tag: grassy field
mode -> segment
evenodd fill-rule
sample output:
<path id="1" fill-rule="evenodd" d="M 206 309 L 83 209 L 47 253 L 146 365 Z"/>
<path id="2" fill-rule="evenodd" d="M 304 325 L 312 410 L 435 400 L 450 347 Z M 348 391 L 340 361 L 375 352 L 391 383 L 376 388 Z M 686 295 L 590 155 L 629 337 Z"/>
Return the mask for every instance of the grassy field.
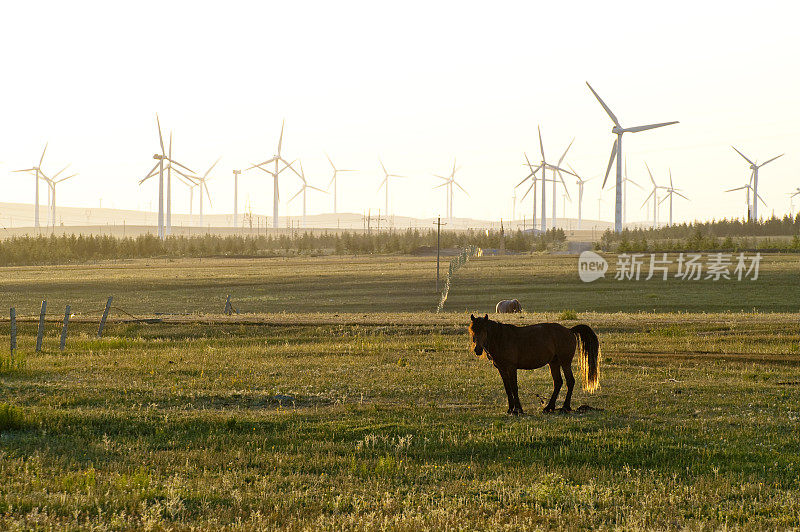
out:
<path id="1" fill-rule="evenodd" d="M 576 279 L 574 257 L 537 256 L 475 259 L 457 273 L 445 313 L 436 315 L 430 258 L 380 257 L 344 259 L 161 262 L 4 269 L 0 298 L 30 316 L 44 297 L 55 314 L 68 301 L 77 312 L 65 353 L 57 349 L 58 325 L 49 323 L 43 353 L 33 354 L 35 322 L 19 323 L 24 370 L 0 372 L 0 401 L 15 407 L 0 412 L 0 528 L 107 528 L 464 529 L 610 528 L 627 529 L 723 528 L 780 529 L 800 527 L 800 340 L 796 258 L 779 256 L 764 260 L 761 279 L 753 282 L 701 283 L 600 281 L 585 286 Z M 489 363 L 472 355 L 466 333 L 469 311 L 488 311 L 499 296 L 518 297 L 530 312 L 505 319 L 519 324 L 558 319 L 566 308 L 597 331 L 603 351 L 600 391 L 591 397 L 579 390 L 572 403 L 599 408 L 579 415 L 540 414 L 540 399 L 553 385 L 548 371 L 521 372 L 520 395 L 528 416 L 508 418 L 501 380 Z M 96 318 L 108 294 L 122 307 L 140 315 L 169 314 L 161 324 L 110 322 L 105 339 L 96 340 Z M 218 315 L 229 292 L 245 315 L 228 317 Z M 8 339 L 8 321 L 0 323 L 0 338 Z"/>

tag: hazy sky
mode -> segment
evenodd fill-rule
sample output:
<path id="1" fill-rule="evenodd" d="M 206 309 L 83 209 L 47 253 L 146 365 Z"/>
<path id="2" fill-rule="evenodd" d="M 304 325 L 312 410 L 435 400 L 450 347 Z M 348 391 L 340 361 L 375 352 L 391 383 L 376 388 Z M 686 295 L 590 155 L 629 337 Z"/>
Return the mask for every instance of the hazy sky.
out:
<path id="1" fill-rule="evenodd" d="M 675 182 L 693 201 L 675 200 L 676 220 L 743 215 L 745 194 L 720 192 L 747 182 L 749 167 L 729 146 L 733 144 L 758 161 L 787 153 L 760 172 L 760 192 L 769 205 L 765 213 L 789 211 L 788 191 L 800 186 L 800 94 L 798 8 L 793 2 L 415 2 L 4 2 L 0 12 L 3 83 L 0 120 L 0 176 L 10 183 L 0 201 L 33 202 L 33 178 L 9 172 L 36 163 L 46 140 L 50 142 L 44 166 L 52 172 L 69 162 L 82 175 L 58 187 L 59 205 L 125 208 L 155 208 L 157 183 L 137 184 L 153 164 L 152 155 L 158 147 L 154 113 L 159 113 L 164 131 L 174 130 L 174 158 L 200 172 L 222 155 L 210 185 L 215 213 L 232 212 L 232 171 L 273 155 L 282 118 L 286 118 L 285 157 L 301 159 L 311 183 L 325 188 L 331 175 L 324 151 L 340 166 L 360 170 L 340 180 L 339 211 L 356 212 L 384 207 L 379 156 L 390 171 L 410 178 L 391 182 L 391 211 L 420 218 L 445 212 L 445 197 L 432 173 L 446 173 L 455 156 L 462 168 L 456 177 L 472 196 L 456 193 L 454 215 L 494 219 L 511 217 L 513 187 L 524 175 L 522 151 L 539 160 L 536 127 L 541 124 L 547 157 L 556 160 L 574 135 L 576 140 L 567 159 L 578 172 L 590 176 L 604 173 L 612 143 L 611 122 L 584 84 L 587 79 L 627 126 L 680 119 L 680 125 L 624 136 L 630 177 L 646 186 L 645 159 L 663 184 L 671 167 Z M 251 172 L 241 177 L 240 212 L 248 198 L 254 211 L 271 214 L 272 184 L 267 174 Z M 584 213 L 594 219 L 598 210 L 599 179 L 586 186 Z M 332 197 L 310 192 L 308 212 L 332 212 Z M 646 193 L 629 188 L 630 221 L 645 218 L 640 207 Z M 285 201 L 298 190 L 298 180 L 287 174 L 281 184 L 281 214 L 287 213 Z M 188 213 L 188 191 L 174 182 L 174 211 Z M 606 191 L 603 219 L 612 219 L 612 191 Z M 295 200 L 287 212 L 297 215 L 302 206 Z M 567 205 L 569 216 L 577 212 L 576 202 Z M 530 216 L 530 196 L 521 207 Z"/>

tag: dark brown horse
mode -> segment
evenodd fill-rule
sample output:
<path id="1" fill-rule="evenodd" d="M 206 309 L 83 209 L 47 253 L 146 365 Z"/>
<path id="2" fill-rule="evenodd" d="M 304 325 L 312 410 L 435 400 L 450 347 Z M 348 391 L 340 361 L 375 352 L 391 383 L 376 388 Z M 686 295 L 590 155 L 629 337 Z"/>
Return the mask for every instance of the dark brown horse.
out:
<path id="1" fill-rule="evenodd" d="M 507 413 L 517 415 L 524 413 L 518 396 L 517 369 L 534 369 L 549 365 L 555 386 L 551 397 L 543 412 L 554 412 L 557 398 L 563 382 L 561 375 L 562 370 L 568 387 L 562 410 L 569 411 L 575 381 L 571 365 L 577 348 L 585 390 L 592 394 L 599 386 L 599 371 L 598 366 L 600 355 L 599 341 L 593 330 L 588 325 L 578 325 L 569 329 L 557 323 L 543 323 L 521 327 L 492 321 L 486 315 L 482 318 L 471 315 L 470 336 L 476 356 L 486 355 L 500 373 L 507 393 L 509 406 Z"/>

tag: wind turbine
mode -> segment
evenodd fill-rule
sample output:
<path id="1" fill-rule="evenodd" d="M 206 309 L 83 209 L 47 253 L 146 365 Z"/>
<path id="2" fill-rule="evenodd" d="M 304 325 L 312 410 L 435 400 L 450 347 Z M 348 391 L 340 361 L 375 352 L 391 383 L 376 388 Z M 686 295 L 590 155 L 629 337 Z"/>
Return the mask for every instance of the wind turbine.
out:
<path id="1" fill-rule="evenodd" d="M 233 227 L 238 229 L 238 178 L 242 171 L 237 169 L 233 170 L 234 180 L 234 197 L 233 220 Z"/>
<path id="2" fill-rule="evenodd" d="M 282 157 L 281 152 L 285 121 L 283 120 L 276 154 L 271 158 L 261 163 L 253 165 L 245 170 L 246 171 L 256 168 L 260 169 L 273 177 L 273 227 L 277 229 L 279 222 L 279 187 L 278 178 L 280 173 L 289 167 L 296 175 L 300 176 L 290 163 Z M 274 170 L 268 170 L 265 166 L 274 163 Z M 281 168 L 281 163 L 284 166 Z"/>
<path id="3" fill-rule="evenodd" d="M 327 153 L 325 154 L 333 170 L 333 174 L 328 186 L 329 189 L 332 183 L 333 187 L 334 213 L 334 214 L 338 214 L 337 205 L 337 176 L 338 172 L 352 172 L 356 170 L 348 169 L 337 169 Z"/>
<path id="4" fill-rule="evenodd" d="M 552 194 L 552 212 L 553 226 L 555 229 L 557 216 L 556 207 L 557 181 L 555 178 L 555 174 L 557 174 L 564 188 L 564 192 L 571 203 L 571 199 L 566 184 L 562 175 L 561 174 L 562 169 L 560 167 L 575 139 L 573 138 L 563 153 L 554 169 L 554 174 Z M 564 218 L 566 218 L 566 201 L 564 201 Z M 572 173 L 565 170 L 564 171 L 568 173 Z"/>
<path id="5" fill-rule="evenodd" d="M 793 200 L 795 196 L 800 195 L 800 187 L 799 187 L 794 191 L 787 194 L 790 196 L 790 217 L 794 217 L 794 205 Z"/>
<path id="6" fill-rule="evenodd" d="M 164 214 L 164 161 L 166 160 L 169 164 L 169 168 L 172 169 L 172 164 L 180 167 L 191 173 L 195 173 L 191 169 L 172 159 L 166 153 L 164 146 L 162 133 L 158 114 L 156 114 L 157 124 L 161 154 L 155 153 L 152 158 L 158 161 L 145 177 L 139 181 L 139 186 L 152 177 L 158 175 L 159 179 L 158 216 L 158 237 L 163 240 L 165 237 Z"/>
<path id="7" fill-rule="evenodd" d="M 388 221 L 389 211 L 389 177 L 399 177 L 401 178 L 406 176 L 392 174 L 388 173 L 384 165 L 379 158 L 379 163 L 380 163 L 385 176 L 384 179 L 379 186 L 378 190 L 385 186 L 385 197 L 386 215 Z"/>
<path id="8" fill-rule="evenodd" d="M 568 166 L 577 179 L 576 183 L 578 186 L 578 229 L 581 229 L 582 221 L 582 203 L 584 188 L 585 183 L 595 178 L 584 179 L 579 176 L 571 166 Z"/>
<path id="9" fill-rule="evenodd" d="M 642 205 L 643 206 L 647 203 L 652 195 L 653 201 L 653 229 L 657 229 L 658 199 L 658 189 L 663 189 L 667 187 L 657 185 L 647 163 L 645 163 L 651 182 L 653 187 L 649 195 L 647 196 Z"/>
<path id="10" fill-rule="evenodd" d="M 301 188 L 293 197 L 288 200 L 287 204 L 289 203 L 301 194 L 302 194 L 302 223 L 303 227 L 306 227 L 306 190 L 310 188 L 311 189 L 326 193 L 326 191 L 317 187 L 312 186 L 308 184 L 304 174 L 303 166 L 301 161 L 299 162 L 300 170 L 300 176 L 302 183 Z"/>
<path id="11" fill-rule="evenodd" d="M 746 191 L 747 211 L 748 221 L 752 221 L 752 215 L 751 194 L 752 192 L 755 199 L 756 197 L 756 201 L 761 201 L 764 206 L 768 206 L 761 196 L 756 194 L 753 187 L 752 182 L 752 174 L 751 176 L 751 180 L 743 186 L 727 190 L 724 192 L 731 192 L 740 190 L 745 189 Z"/>
<path id="12" fill-rule="evenodd" d="M 42 172 L 40 172 L 43 180 L 48 184 L 48 202 L 49 212 L 48 221 L 52 220 L 52 227 L 54 231 L 56 223 L 56 185 L 78 175 L 77 173 L 58 179 L 58 176 L 66 170 L 70 166 L 68 165 L 58 172 L 51 178 L 47 176 Z"/>
<path id="13" fill-rule="evenodd" d="M 542 174 L 541 213 L 541 230 L 543 233 L 547 231 L 546 199 L 546 170 L 549 169 L 553 171 L 553 179 L 555 180 L 557 174 L 566 190 L 566 185 L 560 172 L 564 172 L 573 176 L 572 172 L 546 162 L 546 160 L 540 128 L 537 126 L 539 137 L 541 157 L 542 157 L 540 165 L 536 168 L 542 170 Z M 553 184 L 553 215 L 555 215 L 555 209 L 556 183 Z M 567 148 L 559 161 L 562 161 L 572 143 Z M 553 217 L 553 227 L 555 227 L 555 217 Z"/>
<path id="14" fill-rule="evenodd" d="M 623 134 L 628 132 L 633 133 L 679 123 L 676 121 L 624 128 L 620 124 L 617 118 L 611 110 L 594 90 L 587 81 L 587 85 L 613 122 L 614 124 L 612 131 L 617 137 L 613 144 L 611 154 L 602 187 L 604 187 L 612 166 L 616 158 L 616 187 L 615 210 L 615 232 L 620 233 L 623 225 L 622 216 L 623 191 L 622 182 L 622 140 Z"/>
<path id="15" fill-rule="evenodd" d="M 671 168 L 669 171 L 670 183 L 670 187 L 663 187 L 666 191 L 667 195 L 663 197 L 659 203 L 663 203 L 667 199 L 669 199 L 670 214 L 669 219 L 669 225 L 672 226 L 673 224 L 673 196 L 676 195 L 682 197 L 688 201 L 690 199 L 685 196 L 678 191 L 681 190 L 674 187 L 671 172 Z"/>
<path id="16" fill-rule="evenodd" d="M 750 164 L 750 168 L 752 171 L 751 179 L 753 183 L 753 192 L 757 197 L 758 185 L 758 170 L 762 167 L 784 155 L 782 154 L 772 158 L 763 163 L 758 164 L 748 158 L 740 151 L 733 146 L 731 146 L 736 152 Z M 758 221 L 757 208 L 757 201 L 753 201 L 753 220 Z"/>
<path id="17" fill-rule="evenodd" d="M 536 219 L 536 192 L 537 180 L 536 173 L 541 169 L 541 165 L 534 169 L 529 160 L 526 153 L 523 153 L 530 173 L 514 187 L 515 190 L 529 179 L 532 179 L 531 185 L 520 200 L 520 204 L 525 198 L 529 192 L 533 191 L 532 221 L 531 227 L 535 229 Z"/>
<path id="18" fill-rule="evenodd" d="M 190 179 L 196 183 L 199 188 L 199 226 L 203 228 L 203 191 L 205 190 L 210 206 L 212 206 L 211 197 L 207 185 L 207 180 L 211 178 L 208 176 L 221 159 L 221 156 L 213 163 L 203 175 L 202 177 L 198 176 L 194 176 Z"/>
<path id="19" fill-rule="evenodd" d="M 33 172 L 35 177 L 35 199 L 34 226 L 36 229 L 40 228 L 39 215 L 39 183 L 42 163 L 49 143 L 46 143 L 41 156 L 39 164 L 28 169 L 16 170 L 12 172 Z"/>
<path id="20" fill-rule="evenodd" d="M 454 157 L 454 162 L 450 176 L 433 175 L 438 178 L 444 180 L 444 182 L 434 187 L 435 188 L 448 187 L 446 188 L 447 200 L 447 218 L 452 221 L 453 215 L 453 199 L 454 193 L 453 184 L 459 188 L 469 197 L 470 197 L 469 193 L 457 182 L 455 180 L 455 174 L 459 168 L 456 168 L 456 160 Z"/>

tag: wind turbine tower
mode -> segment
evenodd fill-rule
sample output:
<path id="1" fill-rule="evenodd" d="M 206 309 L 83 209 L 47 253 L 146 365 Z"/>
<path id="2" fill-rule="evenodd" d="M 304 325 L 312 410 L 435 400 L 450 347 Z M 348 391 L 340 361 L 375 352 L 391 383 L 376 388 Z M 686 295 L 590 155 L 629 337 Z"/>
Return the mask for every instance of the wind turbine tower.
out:
<path id="1" fill-rule="evenodd" d="M 337 197 L 337 178 L 338 172 L 352 172 L 356 170 L 348 169 L 337 169 L 328 154 L 326 152 L 326 156 L 333 170 L 333 174 L 328 186 L 330 188 L 331 185 L 333 185 L 333 194 L 334 210 L 334 214 L 338 214 Z"/>
<path id="2" fill-rule="evenodd" d="M 241 170 L 233 170 L 234 180 L 234 195 L 233 218 L 233 227 L 238 229 L 238 180 Z"/>
<path id="3" fill-rule="evenodd" d="M 273 227 L 276 228 L 279 226 L 279 185 L 278 180 L 279 174 L 287 168 L 289 168 L 300 178 L 300 174 L 291 166 L 291 164 L 282 157 L 281 152 L 285 121 L 282 124 L 281 131 L 277 148 L 277 153 L 271 158 L 261 163 L 252 166 L 246 169 L 246 171 L 254 168 L 258 168 L 273 177 Z M 264 167 L 274 162 L 274 170 L 269 170 Z M 281 169 L 281 163 L 283 166 Z"/>
<path id="4" fill-rule="evenodd" d="M 379 186 L 378 190 L 383 187 L 385 187 L 385 214 L 388 221 L 389 213 L 389 177 L 396 177 L 401 178 L 406 176 L 392 174 L 388 173 L 384 165 L 379 158 L 379 162 L 384 173 L 384 179 Z"/>
<path id="5" fill-rule="evenodd" d="M 587 81 L 587 85 L 613 122 L 614 124 L 612 131 L 617 137 L 613 144 L 611 154 L 602 187 L 604 187 L 612 166 L 616 162 L 616 187 L 615 210 L 615 232 L 620 233 L 623 225 L 622 216 L 623 193 L 622 178 L 622 138 L 624 133 L 634 133 L 679 123 L 675 121 L 625 128 L 621 126 L 616 116 L 589 84 Z"/>
<path id="6" fill-rule="evenodd" d="M 690 200 L 686 196 L 680 193 L 679 190 L 674 187 L 671 172 L 671 168 L 669 171 L 670 183 L 670 187 L 664 187 L 667 193 L 667 195 L 660 201 L 662 202 L 669 198 L 669 206 L 670 210 L 669 221 L 669 225 L 672 226 L 673 224 L 673 196 L 677 195 L 687 200 Z"/>
<path id="7" fill-rule="evenodd" d="M 33 172 L 35 177 L 35 183 L 34 222 L 34 226 L 36 229 L 40 229 L 39 212 L 39 183 L 42 163 L 49 143 L 46 143 L 41 156 L 39 164 L 28 169 L 16 170 L 13 172 Z"/>
<path id="8" fill-rule="evenodd" d="M 758 173 L 760 168 L 784 155 L 782 154 L 772 158 L 763 163 L 759 164 L 756 162 L 752 161 L 736 148 L 731 146 L 736 152 L 750 164 L 750 168 L 752 171 L 751 177 L 753 194 L 757 197 L 758 195 Z M 753 219 L 754 221 L 758 221 L 757 206 L 757 201 L 754 199 L 752 207 Z"/>

